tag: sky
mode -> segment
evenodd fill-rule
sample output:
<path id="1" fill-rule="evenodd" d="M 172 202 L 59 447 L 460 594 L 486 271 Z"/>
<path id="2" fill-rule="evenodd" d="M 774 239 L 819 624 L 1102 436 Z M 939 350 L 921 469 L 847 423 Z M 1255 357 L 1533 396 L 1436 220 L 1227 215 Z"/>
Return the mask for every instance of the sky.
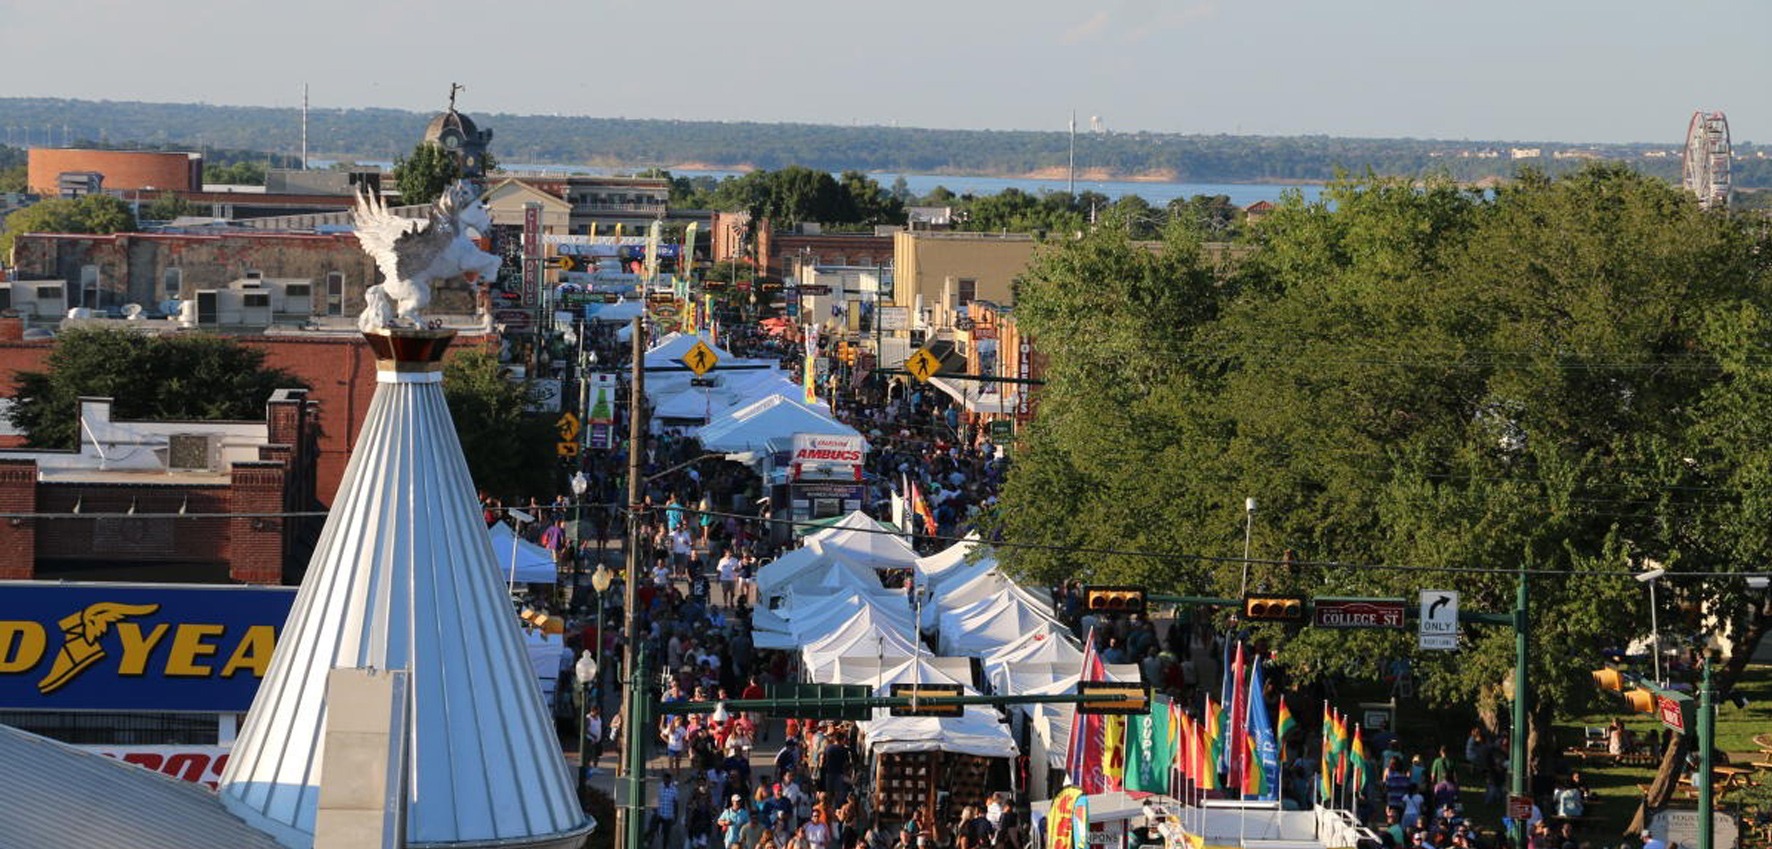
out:
<path id="1" fill-rule="evenodd" d="M 1095 116 L 1111 131 L 1580 142 L 1681 142 L 1694 109 L 1726 111 L 1735 141 L 1772 142 L 1771 0 L 1094 0 L 898 0 L 864 3 L 853 0 L 499 0 L 303 0 L 297 3 L 202 0 L 0 0 L 0 95 L 288 107 L 299 105 L 304 82 L 314 108 L 382 107 L 431 112 L 445 106 L 451 81 L 467 85 L 457 102 L 463 112 L 1063 131 L 1073 110 L 1083 130 Z"/>

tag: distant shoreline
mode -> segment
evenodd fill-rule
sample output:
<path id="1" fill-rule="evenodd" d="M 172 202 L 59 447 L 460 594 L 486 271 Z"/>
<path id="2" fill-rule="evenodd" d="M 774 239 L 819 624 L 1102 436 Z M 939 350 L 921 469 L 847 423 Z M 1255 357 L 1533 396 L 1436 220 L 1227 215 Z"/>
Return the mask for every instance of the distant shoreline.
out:
<path id="1" fill-rule="evenodd" d="M 1125 173 L 1103 168 L 1078 169 L 1075 178 L 1078 184 L 1108 182 L 1127 183 L 1176 184 L 1190 183 L 1236 185 L 1327 185 L 1329 181 L 1317 179 L 1273 179 L 1241 180 L 1194 177 L 1184 178 L 1172 169 L 1131 173 Z M 1062 182 L 1069 176 L 1067 169 L 1053 167 L 1024 172 L 935 170 L 916 174 L 927 177 L 978 178 Z M 694 161 L 681 163 L 662 169 L 675 175 L 681 172 L 730 172 L 742 174 L 762 170 L 751 164 L 729 165 Z M 600 164 L 585 166 L 638 171 L 648 170 L 644 167 Z M 886 169 L 864 171 L 871 177 L 907 173 Z"/>

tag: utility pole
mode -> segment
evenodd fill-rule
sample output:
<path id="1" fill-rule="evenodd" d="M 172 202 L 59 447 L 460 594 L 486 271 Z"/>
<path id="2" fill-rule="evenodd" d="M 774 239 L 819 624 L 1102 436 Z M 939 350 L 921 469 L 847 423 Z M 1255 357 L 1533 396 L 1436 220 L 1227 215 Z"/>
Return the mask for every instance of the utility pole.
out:
<path id="1" fill-rule="evenodd" d="M 626 574 L 624 585 L 624 617 L 626 621 L 624 646 L 623 669 L 629 678 L 626 690 L 626 716 L 623 724 L 624 742 L 621 762 L 627 789 L 626 805 L 617 808 L 617 833 L 623 836 L 622 849 L 639 849 L 642 843 L 645 802 L 645 709 L 649 696 L 641 663 L 643 656 L 638 608 L 637 585 L 640 572 L 639 534 L 643 494 L 642 463 L 644 444 L 644 355 L 643 316 L 636 315 L 631 324 L 631 381 L 629 402 L 628 487 Z"/>

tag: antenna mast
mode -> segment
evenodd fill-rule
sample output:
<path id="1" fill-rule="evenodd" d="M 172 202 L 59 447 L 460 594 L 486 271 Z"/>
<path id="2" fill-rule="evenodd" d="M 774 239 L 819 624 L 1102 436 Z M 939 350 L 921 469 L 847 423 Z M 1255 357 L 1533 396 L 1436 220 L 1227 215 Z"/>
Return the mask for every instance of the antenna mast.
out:
<path id="1" fill-rule="evenodd" d="M 304 83 L 302 87 L 301 132 L 301 163 L 298 170 L 306 170 L 308 161 L 308 108 L 309 104 L 308 91 L 308 84 Z"/>
<path id="2" fill-rule="evenodd" d="M 1076 128 L 1075 113 L 1074 108 L 1071 113 L 1069 124 L 1069 162 L 1067 188 L 1069 194 L 1074 200 L 1075 196 L 1074 184 L 1075 180 L 1075 132 Z"/>

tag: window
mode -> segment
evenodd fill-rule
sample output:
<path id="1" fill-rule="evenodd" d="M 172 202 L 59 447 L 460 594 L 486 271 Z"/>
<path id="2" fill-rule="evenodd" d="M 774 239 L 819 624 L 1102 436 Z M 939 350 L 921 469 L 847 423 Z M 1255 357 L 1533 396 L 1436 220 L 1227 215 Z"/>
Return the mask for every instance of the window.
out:
<path id="1" fill-rule="evenodd" d="M 99 266 L 92 264 L 81 266 L 81 301 L 79 306 L 97 306 L 99 298 Z"/>
<path id="2" fill-rule="evenodd" d="M 311 285 L 306 283 L 293 283 L 285 285 L 284 292 L 285 300 L 292 303 L 311 300 Z"/>
<path id="3" fill-rule="evenodd" d="M 343 315 L 345 276 L 343 272 L 337 271 L 328 272 L 326 280 L 326 302 L 325 315 Z"/>
<path id="4" fill-rule="evenodd" d="M 977 279 L 963 278 L 956 281 L 956 309 L 964 306 L 976 299 Z"/>
<path id="5" fill-rule="evenodd" d="M 62 298 L 63 292 L 61 286 L 37 286 L 35 292 L 35 296 L 37 301 L 58 300 Z"/>
<path id="6" fill-rule="evenodd" d="M 182 289 L 182 268 L 172 267 L 163 270 L 162 277 L 162 289 L 159 300 L 170 300 L 180 296 Z"/>
<path id="7" fill-rule="evenodd" d="M 243 295 L 243 306 L 246 308 L 268 308 L 270 304 L 269 294 L 261 292 L 250 292 Z"/>
<path id="8" fill-rule="evenodd" d="M 244 272 L 244 278 L 251 280 L 258 280 L 263 278 L 263 273 L 261 270 L 253 269 L 249 269 Z"/>

